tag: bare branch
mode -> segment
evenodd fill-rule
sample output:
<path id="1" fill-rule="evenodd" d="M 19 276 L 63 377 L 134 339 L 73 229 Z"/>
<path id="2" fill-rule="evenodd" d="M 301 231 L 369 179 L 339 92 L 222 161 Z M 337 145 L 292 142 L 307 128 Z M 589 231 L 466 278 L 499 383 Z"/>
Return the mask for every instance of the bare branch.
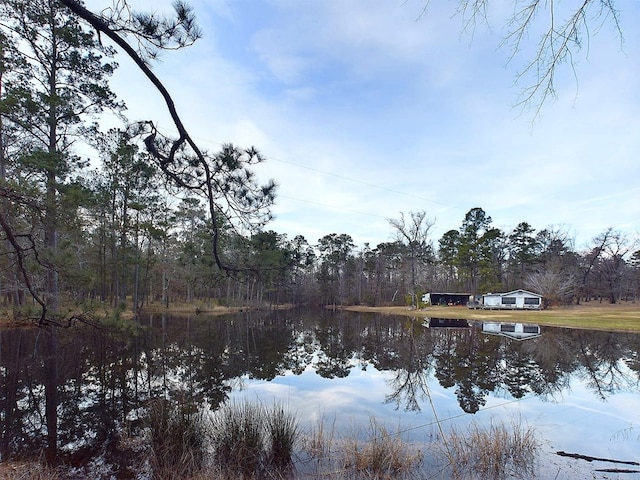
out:
<path id="1" fill-rule="evenodd" d="M 167 89 L 141 56 L 118 31 L 118 27 L 111 24 L 108 19 L 96 15 L 74 0 L 59 0 L 73 13 L 87 22 L 100 33 L 108 37 L 129 56 L 162 96 L 178 133 L 178 139 L 172 140 L 164 139 L 165 148 L 159 148 L 162 144 L 159 134 L 151 122 L 144 122 L 152 131 L 143 139 L 147 150 L 159 164 L 163 172 L 179 186 L 191 190 L 201 191 L 207 199 L 212 228 L 212 253 L 218 267 L 227 272 L 235 271 L 239 269 L 226 264 L 221 259 L 219 249 L 220 230 L 223 226 L 221 215 L 225 215 L 215 200 L 222 194 L 226 199 L 228 204 L 238 208 L 237 212 L 242 214 L 242 204 L 231 198 L 234 192 L 226 189 L 216 175 L 228 159 L 224 148 L 221 156 L 215 158 L 212 165 L 187 131 L 176 109 L 173 99 Z M 187 8 L 183 6 L 177 9 L 179 18 L 189 31 L 198 32 Z M 275 183 L 262 188 L 266 191 L 265 199 L 267 204 L 274 199 L 272 192 L 275 188 Z M 261 160 L 256 154 L 255 150 L 248 150 L 243 153 L 249 156 L 248 163 Z M 228 174 L 223 180 L 237 183 L 243 180 L 249 180 L 248 177 L 234 177 Z M 148 32 L 142 31 L 141 38 L 148 40 Z M 162 39 L 156 39 L 158 48 L 163 46 Z M 193 155 L 185 155 L 186 147 L 192 151 Z M 153 17 L 147 17 L 148 22 L 154 23 Z M 198 179 L 199 173 L 205 176 L 203 180 Z M 118 8 L 125 8 L 125 1 Z M 126 33 L 139 33 L 130 30 Z M 265 206 L 258 204 L 258 209 Z"/>
<path id="2" fill-rule="evenodd" d="M 571 10 L 563 12 L 559 11 L 560 3 L 555 0 L 544 1 L 538 0 L 516 0 L 514 12 L 506 22 L 507 34 L 500 43 L 501 47 L 508 46 L 511 51 L 508 62 L 512 62 L 524 49 L 529 40 L 529 35 L 541 29 L 535 53 L 516 74 L 515 84 L 523 85 L 517 105 L 534 109 L 536 116 L 547 99 L 556 97 L 555 83 L 556 73 L 562 64 L 567 62 L 577 82 L 575 55 L 583 46 L 583 41 L 588 41 L 607 20 L 611 22 L 622 44 L 624 40 L 620 22 L 620 12 L 616 9 L 614 0 L 584 0 Z M 480 21 L 487 24 L 487 11 L 490 0 L 459 0 L 456 14 L 463 15 L 465 31 Z M 601 19 L 600 27 L 592 32 L 589 26 Z"/>
<path id="3" fill-rule="evenodd" d="M 41 307 L 41 312 L 38 321 L 39 325 L 45 325 L 47 318 L 47 306 L 45 301 L 41 298 L 33 285 L 25 263 L 25 250 L 21 245 L 8 220 L 4 212 L 0 212 L 0 226 L 5 233 L 6 237 L 14 252 L 18 269 L 28 290 L 32 297 Z"/>

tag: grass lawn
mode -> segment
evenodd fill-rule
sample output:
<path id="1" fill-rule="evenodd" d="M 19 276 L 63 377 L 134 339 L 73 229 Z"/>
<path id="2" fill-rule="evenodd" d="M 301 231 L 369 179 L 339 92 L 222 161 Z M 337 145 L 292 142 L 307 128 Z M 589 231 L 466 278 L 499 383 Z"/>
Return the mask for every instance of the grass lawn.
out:
<path id="1" fill-rule="evenodd" d="M 629 331 L 640 332 L 640 304 L 624 302 L 612 305 L 607 303 L 589 302 L 579 305 L 556 307 L 539 311 L 495 310 L 474 310 L 459 306 L 433 306 L 418 310 L 413 310 L 407 307 L 382 307 L 348 306 L 342 308 L 349 311 L 372 312 L 413 317 L 448 318 L 465 319 L 483 321 L 521 322 L 565 327 L 594 329 L 612 331 Z"/>

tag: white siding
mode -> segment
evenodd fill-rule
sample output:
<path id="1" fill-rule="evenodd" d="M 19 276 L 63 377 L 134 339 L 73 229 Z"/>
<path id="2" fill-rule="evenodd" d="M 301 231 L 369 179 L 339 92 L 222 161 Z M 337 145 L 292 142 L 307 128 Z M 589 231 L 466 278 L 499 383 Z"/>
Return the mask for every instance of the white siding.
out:
<path id="1" fill-rule="evenodd" d="M 488 306 L 500 306 L 501 304 L 501 295 L 497 294 L 487 294 L 489 295 L 485 295 L 482 297 L 483 303 L 482 301 L 483 305 Z"/>
<path id="2" fill-rule="evenodd" d="M 489 308 L 520 309 L 540 309 L 542 306 L 542 297 L 537 294 L 523 290 L 518 290 L 505 293 L 497 293 L 487 294 L 482 297 L 482 306 Z"/>

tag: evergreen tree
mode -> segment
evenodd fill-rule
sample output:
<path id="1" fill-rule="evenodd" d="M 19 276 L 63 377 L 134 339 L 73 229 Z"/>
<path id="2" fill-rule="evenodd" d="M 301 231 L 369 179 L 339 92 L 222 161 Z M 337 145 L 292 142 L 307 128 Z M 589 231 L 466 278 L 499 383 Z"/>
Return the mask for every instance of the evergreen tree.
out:
<path id="1" fill-rule="evenodd" d="M 55 312 L 58 306 L 59 283 L 58 274 L 60 226 L 69 223 L 61 221 L 65 215 L 74 215 L 78 205 L 64 198 L 76 193 L 78 189 L 70 188 L 84 163 L 70 149 L 78 137 L 87 135 L 94 130 L 91 119 L 106 109 L 118 110 L 122 108 L 108 86 L 108 79 L 116 65 L 109 60 L 114 51 L 102 45 L 94 34 L 84 26 L 55 0 L 6 0 L 0 7 L 3 20 L 0 26 L 2 37 L 11 39 L 21 60 L 12 63 L 14 78 L 21 80 L 5 84 L 3 94 L 3 127 L 10 125 L 21 134 L 24 148 L 15 154 L 15 162 L 20 165 L 21 178 L 13 178 L 13 185 L 28 182 L 31 190 L 21 189 L 16 197 L 36 208 L 40 231 L 29 232 L 30 244 L 28 248 L 19 243 L 12 245 L 17 256 L 38 247 L 38 264 L 44 271 L 44 288 L 42 292 L 36 292 L 34 273 L 26 264 L 21 265 L 23 280 L 32 287 L 30 291 L 41 305 L 40 323 L 48 322 L 47 310 Z M 9 238 L 24 235 L 9 218 L 2 227 Z"/>

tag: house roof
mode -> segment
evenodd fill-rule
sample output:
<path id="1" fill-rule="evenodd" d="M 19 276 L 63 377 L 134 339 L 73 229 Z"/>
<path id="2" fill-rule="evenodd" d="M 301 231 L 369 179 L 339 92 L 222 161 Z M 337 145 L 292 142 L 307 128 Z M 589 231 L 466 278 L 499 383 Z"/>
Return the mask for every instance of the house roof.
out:
<path id="1" fill-rule="evenodd" d="M 543 336 L 539 333 L 535 333 L 513 332 L 498 332 L 484 331 L 481 333 L 490 335 L 507 337 L 508 338 L 519 341 L 537 338 Z"/>
<path id="2" fill-rule="evenodd" d="M 469 296 L 472 294 L 465 292 L 428 292 L 424 295 L 442 295 L 461 296 Z"/>
<path id="3" fill-rule="evenodd" d="M 530 296 L 542 298 L 542 295 L 540 295 L 536 293 L 521 289 L 520 289 L 512 291 L 503 293 L 488 293 L 484 295 L 486 296 L 490 296 L 488 295 L 497 296 L 509 296 L 517 294 L 522 294 Z"/>

